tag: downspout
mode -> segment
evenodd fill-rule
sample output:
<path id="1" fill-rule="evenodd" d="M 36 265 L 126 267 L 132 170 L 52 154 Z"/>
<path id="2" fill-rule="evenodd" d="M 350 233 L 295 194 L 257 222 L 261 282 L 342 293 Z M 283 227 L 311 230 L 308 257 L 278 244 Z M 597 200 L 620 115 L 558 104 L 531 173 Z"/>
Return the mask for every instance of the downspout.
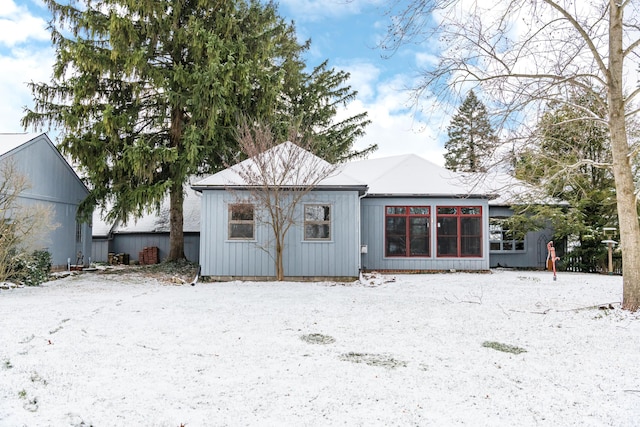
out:
<path id="1" fill-rule="evenodd" d="M 360 279 L 362 271 L 362 255 L 361 248 L 362 244 L 361 237 L 362 232 L 361 227 L 361 208 L 362 210 L 361 200 L 368 195 L 366 190 L 362 195 L 358 197 L 357 204 L 357 231 L 356 235 L 357 243 L 356 248 L 357 252 L 358 266 L 358 279 Z"/>

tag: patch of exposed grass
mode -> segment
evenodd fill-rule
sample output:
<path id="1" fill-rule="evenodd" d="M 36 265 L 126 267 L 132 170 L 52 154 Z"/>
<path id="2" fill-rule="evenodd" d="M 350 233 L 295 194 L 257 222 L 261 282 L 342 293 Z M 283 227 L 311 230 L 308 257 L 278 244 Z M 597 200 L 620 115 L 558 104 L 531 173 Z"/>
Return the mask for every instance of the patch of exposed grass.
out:
<path id="1" fill-rule="evenodd" d="M 317 333 L 302 335 L 300 339 L 310 344 L 330 344 L 335 342 L 334 338 L 330 336 Z"/>
<path id="2" fill-rule="evenodd" d="M 484 341 L 482 346 L 487 348 L 491 348 L 498 351 L 515 354 L 520 354 L 525 352 L 528 350 L 515 346 L 506 344 L 493 341 Z"/>
<path id="3" fill-rule="evenodd" d="M 393 369 L 399 367 L 406 367 L 407 363 L 404 361 L 398 360 L 388 355 L 384 354 L 358 353 L 354 352 L 351 352 L 340 355 L 340 360 L 353 362 L 354 363 L 364 363 L 371 366 L 383 367 L 389 369 Z"/>

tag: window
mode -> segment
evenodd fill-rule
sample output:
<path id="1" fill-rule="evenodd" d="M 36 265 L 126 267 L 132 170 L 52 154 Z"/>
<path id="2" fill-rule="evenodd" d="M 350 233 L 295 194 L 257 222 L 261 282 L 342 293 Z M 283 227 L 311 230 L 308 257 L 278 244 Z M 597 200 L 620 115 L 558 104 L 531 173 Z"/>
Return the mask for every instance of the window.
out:
<path id="1" fill-rule="evenodd" d="M 75 240 L 77 244 L 82 242 L 82 223 L 76 222 Z"/>
<path id="2" fill-rule="evenodd" d="M 482 214 L 481 207 L 477 206 L 457 206 L 455 207 L 437 207 L 437 256 L 442 257 L 478 257 L 482 256 Z"/>
<path id="3" fill-rule="evenodd" d="M 430 208 L 423 206 L 389 206 L 385 208 L 385 256 L 390 257 L 430 257 Z"/>
<path id="4" fill-rule="evenodd" d="M 311 204 L 309 205 L 304 205 L 304 240 L 331 240 L 331 218 L 330 214 L 331 208 L 329 205 Z"/>
<path id="5" fill-rule="evenodd" d="M 489 226 L 490 240 L 490 251 L 525 251 L 525 244 L 524 239 L 516 239 L 514 235 L 506 226 L 506 220 L 502 218 L 491 218 Z"/>
<path id="6" fill-rule="evenodd" d="M 250 204 L 234 204 L 229 206 L 229 239 L 234 240 L 249 240 L 254 239 L 255 222 L 254 219 L 254 207 Z"/>

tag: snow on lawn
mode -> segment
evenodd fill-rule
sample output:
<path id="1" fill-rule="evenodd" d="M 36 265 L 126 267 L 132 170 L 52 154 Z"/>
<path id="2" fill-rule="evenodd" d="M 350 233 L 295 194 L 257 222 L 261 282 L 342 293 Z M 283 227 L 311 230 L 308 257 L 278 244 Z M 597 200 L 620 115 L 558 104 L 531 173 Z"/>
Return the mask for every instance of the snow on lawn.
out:
<path id="1" fill-rule="evenodd" d="M 357 283 L 230 282 L 178 286 L 134 271 L 126 274 L 88 273 L 51 282 L 40 287 L 0 290 L 0 426 L 120 426 L 325 425 L 622 426 L 640 426 L 640 315 L 620 310 L 622 278 L 609 276 L 560 273 L 555 283 L 548 272 L 494 271 L 490 274 L 401 275 Z"/>

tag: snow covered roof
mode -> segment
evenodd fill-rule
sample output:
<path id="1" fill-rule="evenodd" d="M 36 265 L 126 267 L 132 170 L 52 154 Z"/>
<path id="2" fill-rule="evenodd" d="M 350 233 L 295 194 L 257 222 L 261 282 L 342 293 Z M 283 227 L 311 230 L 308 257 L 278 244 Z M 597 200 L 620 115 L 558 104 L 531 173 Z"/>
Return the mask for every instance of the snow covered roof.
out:
<path id="1" fill-rule="evenodd" d="M 94 209 L 92 217 L 92 237 L 107 237 L 110 233 L 113 226 L 113 223 L 106 221 L 103 216 L 103 212 L 98 209 Z"/>
<path id="2" fill-rule="evenodd" d="M 344 172 L 341 168 L 334 168 L 331 164 L 298 146 L 288 141 L 266 151 L 259 156 L 265 156 L 258 161 L 253 158 L 248 159 L 195 183 L 192 187 L 198 190 L 208 188 L 245 187 L 252 185 L 245 178 L 248 172 L 257 174 L 259 169 L 258 162 L 262 160 L 271 165 L 273 170 L 272 185 L 291 186 L 307 186 L 318 178 L 322 178 L 314 187 L 361 187 L 363 191 L 367 184 Z M 321 177 L 328 171 L 332 171 L 325 178 Z M 291 168 L 291 163 L 295 163 L 296 168 Z M 280 171 L 287 171 L 283 176 Z"/>
<path id="3" fill-rule="evenodd" d="M 479 189 L 465 180 L 461 176 L 415 154 L 408 154 L 396 156 L 358 161 L 345 164 L 342 169 L 346 173 L 366 183 L 369 187 L 367 194 L 373 196 L 390 196 L 461 197 L 491 197 L 492 195 L 483 189 Z"/>
<path id="4" fill-rule="evenodd" d="M 460 174 L 462 179 L 476 187 L 479 192 L 491 193 L 495 195 L 493 199 L 489 201 L 489 205 L 498 206 L 509 206 L 523 204 L 539 204 L 566 205 L 567 202 L 547 196 L 542 189 L 536 187 L 505 173 L 495 172 L 489 172 L 485 173 L 464 173 Z"/>
<path id="5" fill-rule="evenodd" d="M 95 237 L 104 237 L 112 233 L 167 233 L 170 231 L 169 222 L 169 196 L 167 195 L 161 205 L 159 212 L 154 210 L 140 218 L 132 218 L 128 220 L 126 224 L 119 222 L 113 223 L 105 221 L 103 217 L 103 212 L 96 210 L 93 215 L 93 222 L 92 235 Z M 183 206 L 183 214 L 184 216 L 183 229 L 184 233 L 200 231 L 200 195 L 186 185 Z"/>
<path id="6" fill-rule="evenodd" d="M 17 148 L 43 134 L 41 133 L 0 133 L 0 156 L 5 154 Z"/>

